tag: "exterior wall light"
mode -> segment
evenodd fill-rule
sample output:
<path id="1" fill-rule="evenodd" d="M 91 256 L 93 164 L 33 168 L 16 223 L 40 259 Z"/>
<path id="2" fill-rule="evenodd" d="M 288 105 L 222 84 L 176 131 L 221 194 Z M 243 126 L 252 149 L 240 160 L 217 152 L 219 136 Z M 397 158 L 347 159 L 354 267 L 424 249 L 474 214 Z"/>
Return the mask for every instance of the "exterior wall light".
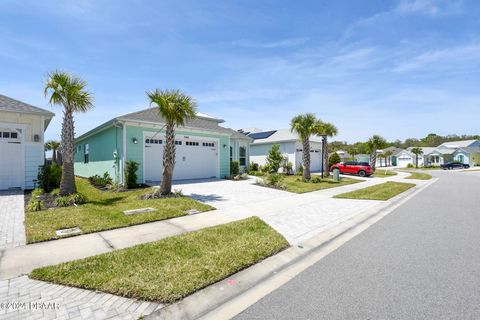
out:
<path id="1" fill-rule="evenodd" d="M 133 139 L 132 137 L 132 140 L 133 144 L 137 144 L 138 143 L 138 139 L 134 137 Z"/>

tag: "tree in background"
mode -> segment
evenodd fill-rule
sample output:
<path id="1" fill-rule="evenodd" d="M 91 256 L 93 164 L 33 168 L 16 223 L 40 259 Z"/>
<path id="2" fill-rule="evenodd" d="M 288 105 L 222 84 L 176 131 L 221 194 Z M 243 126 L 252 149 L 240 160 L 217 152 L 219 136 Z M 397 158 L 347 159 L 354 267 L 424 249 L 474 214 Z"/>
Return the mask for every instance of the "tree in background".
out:
<path id="1" fill-rule="evenodd" d="M 341 162 L 340 156 L 335 152 L 331 154 L 329 158 L 329 162 L 328 164 L 329 168 L 334 164 L 336 164 L 340 162 Z"/>
<path id="2" fill-rule="evenodd" d="M 370 167 L 371 165 L 373 171 L 375 171 L 376 167 L 377 151 L 379 149 L 383 149 L 387 144 L 386 140 L 382 137 L 378 135 L 374 135 L 367 141 L 368 148 L 370 155 Z"/>
<path id="3" fill-rule="evenodd" d="M 280 151 L 280 145 L 278 144 L 273 144 L 271 148 L 268 152 L 266 159 L 267 168 L 269 173 L 277 173 L 281 166 L 283 160 L 284 160 L 282 155 Z"/>
<path id="4" fill-rule="evenodd" d="M 175 142 L 175 127 L 182 126 L 189 120 L 194 118 L 196 114 L 196 103 L 192 97 L 178 90 L 162 90 L 157 89 L 147 93 L 151 105 L 155 105 L 158 109 L 159 114 L 165 121 L 166 133 L 166 142 L 164 146 L 163 159 L 163 175 L 160 187 L 153 196 L 157 197 L 171 194 L 173 172 L 175 164 L 175 155 L 176 151 Z"/>
<path id="5" fill-rule="evenodd" d="M 417 169 L 418 167 L 418 160 L 419 156 L 423 154 L 423 152 L 422 148 L 418 147 L 415 147 L 411 149 L 411 151 L 414 155 L 415 153 L 415 165 Z"/>
<path id="6" fill-rule="evenodd" d="M 49 74 L 47 80 L 44 91 L 45 96 L 49 98 L 49 103 L 53 105 L 58 105 L 63 107 L 63 117 L 61 137 L 62 155 L 62 176 L 60 186 L 60 195 L 63 196 L 73 194 L 76 192 L 74 168 L 74 126 L 73 113 L 78 112 L 84 113 L 93 108 L 93 98 L 91 93 L 86 90 L 87 83 L 78 77 L 77 77 L 61 71 L 56 71 Z"/>
<path id="7" fill-rule="evenodd" d="M 45 150 L 50 151 L 52 151 L 52 162 L 56 164 L 58 164 L 57 154 L 57 150 L 58 150 L 60 146 L 60 142 L 55 140 L 50 140 L 45 143 Z"/>
<path id="8" fill-rule="evenodd" d="M 394 153 L 390 150 L 386 151 L 385 150 L 384 154 L 386 162 L 386 166 L 390 166 L 391 164 L 391 157 L 393 154 Z"/>

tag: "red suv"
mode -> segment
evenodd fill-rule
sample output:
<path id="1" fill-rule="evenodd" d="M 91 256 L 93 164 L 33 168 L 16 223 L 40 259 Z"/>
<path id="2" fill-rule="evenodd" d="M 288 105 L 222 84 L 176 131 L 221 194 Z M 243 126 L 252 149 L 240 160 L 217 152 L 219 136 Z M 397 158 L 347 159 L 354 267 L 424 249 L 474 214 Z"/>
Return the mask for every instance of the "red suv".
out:
<path id="1" fill-rule="evenodd" d="M 362 177 L 369 176 L 373 174 L 372 168 L 371 168 L 369 164 L 365 162 L 347 161 L 346 162 L 338 163 L 331 166 L 330 171 L 334 172 L 332 171 L 338 170 L 340 173 L 345 174 L 351 174 L 358 175 Z"/>

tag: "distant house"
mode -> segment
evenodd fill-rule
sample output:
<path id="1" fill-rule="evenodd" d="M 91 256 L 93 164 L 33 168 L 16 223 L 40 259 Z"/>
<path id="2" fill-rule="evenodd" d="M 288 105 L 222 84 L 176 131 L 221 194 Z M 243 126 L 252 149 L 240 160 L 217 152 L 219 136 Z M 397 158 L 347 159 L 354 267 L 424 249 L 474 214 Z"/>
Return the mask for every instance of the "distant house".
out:
<path id="1" fill-rule="evenodd" d="M 471 166 L 476 166 L 480 165 L 480 147 L 464 147 L 455 150 L 452 155 L 453 157 L 453 161 L 457 161 L 465 164 L 469 164 Z"/>
<path id="2" fill-rule="evenodd" d="M 132 160 L 140 164 L 137 173 L 137 183 L 157 183 L 162 179 L 163 165 L 163 149 L 165 142 L 165 122 L 159 114 L 157 107 L 147 109 L 117 117 L 99 126 L 76 138 L 75 173 L 80 176 L 87 177 L 97 174 L 102 175 L 107 171 L 117 182 L 124 182 L 124 167 L 128 160 Z M 175 166 L 173 176 L 173 180 L 212 178 L 222 178 L 230 175 L 230 162 L 237 159 L 242 167 L 248 167 L 249 145 L 252 139 L 234 130 L 219 125 L 225 121 L 202 113 L 197 113 L 196 117 L 177 129 L 175 138 L 176 150 Z"/>
<path id="3" fill-rule="evenodd" d="M 338 150 L 329 154 L 329 157 L 335 153 L 337 153 L 340 158 L 340 161 L 343 162 L 344 162 L 351 159 L 352 157 L 353 156 L 346 151 L 342 150 Z"/>
<path id="4" fill-rule="evenodd" d="M 37 178 L 39 166 L 44 165 L 44 133 L 54 115 L 52 112 L 28 104 L 8 97 L 0 94 L 0 190 L 13 188 L 28 189 L 33 189 Z"/>
<path id="5" fill-rule="evenodd" d="M 260 165 L 265 165 L 268 152 L 274 144 L 278 144 L 280 147 L 280 152 L 292 163 L 294 172 L 303 164 L 303 146 L 297 134 L 293 133 L 288 129 L 280 129 L 276 130 L 248 133 L 248 136 L 254 140 L 250 145 L 250 161 L 251 161 Z M 322 150 L 321 137 L 313 136 L 310 139 L 310 168 L 312 172 L 321 171 L 322 169 Z"/>

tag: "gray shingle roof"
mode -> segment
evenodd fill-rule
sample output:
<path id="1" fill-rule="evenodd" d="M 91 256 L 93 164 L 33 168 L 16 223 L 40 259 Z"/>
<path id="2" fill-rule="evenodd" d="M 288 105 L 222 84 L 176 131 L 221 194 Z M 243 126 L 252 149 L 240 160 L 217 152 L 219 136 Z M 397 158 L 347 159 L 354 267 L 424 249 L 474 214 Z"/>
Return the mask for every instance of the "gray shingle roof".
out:
<path id="1" fill-rule="evenodd" d="M 0 111 L 6 111 L 24 113 L 44 115 L 44 116 L 53 117 L 54 113 L 31 105 L 14 99 L 0 94 Z"/>
<path id="2" fill-rule="evenodd" d="M 252 139 L 232 129 L 219 126 L 219 123 L 224 122 L 224 120 L 212 117 L 202 113 L 197 113 L 197 117 L 188 121 L 183 128 L 198 129 L 196 130 L 208 131 L 227 134 L 232 138 L 237 139 L 242 139 L 252 141 Z M 77 138 L 80 139 L 102 127 L 109 125 L 117 120 L 135 121 L 159 124 L 164 124 L 165 120 L 158 114 L 158 108 L 154 107 L 120 116 L 115 118 L 93 129 Z"/>
<path id="3" fill-rule="evenodd" d="M 453 141 L 442 143 L 442 144 L 437 147 L 439 148 L 461 148 L 468 147 L 478 141 L 479 140 L 463 140 L 459 141 Z"/>
<path id="4" fill-rule="evenodd" d="M 261 139 L 255 139 L 253 143 L 253 144 L 272 143 L 291 141 L 300 141 L 299 137 L 296 133 L 292 133 L 290 129 L 277 129 L 279 130 L 274 130 L 274 133 L 265 138 Z M 323 138 L 316 136 L 311 136 L 310 139 L 311 142 L 321 142 Z M 259 134 L 261 133 L 257 133 L 255 134 Z"/>

